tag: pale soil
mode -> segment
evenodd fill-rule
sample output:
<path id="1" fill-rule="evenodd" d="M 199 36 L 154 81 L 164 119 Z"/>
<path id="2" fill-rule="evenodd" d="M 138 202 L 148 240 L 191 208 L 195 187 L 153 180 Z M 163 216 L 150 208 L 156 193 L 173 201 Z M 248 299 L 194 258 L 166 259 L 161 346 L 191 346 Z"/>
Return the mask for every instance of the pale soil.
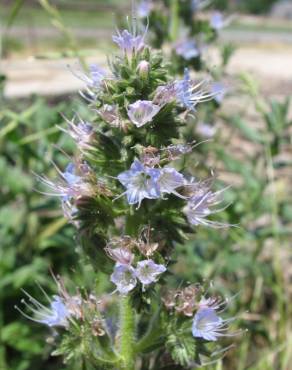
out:
<path id="1" fill-rule="evenodd" d="M 76 91 L 84 86 L 83 82 L 75 77 L 67 66 L 69 65 L 74 69 L 78 67 L 76 60 L 72 59 L 50 60 L 39 60 L 32 58 L 27 58 L 20 60 L 15 59 L 9 60 L 2 60 L 0 65 L 1 71 L 6 75 L 8 79 L 5 90 L 5 96 L 9 98 L 25 97 L 35 93 L 48 96 L 55 95 L 61 95 Z M 237 49 L 229 64 L 228 71 L 232 76 L 236 76 L 241 72 L 250 72 L 258 81 L 263 92 L 268 96 L 283 96 L 292 95 L 292 45 L 269 45 L 259 44 L 254 47 L 245 45 Z M 105 65 L 107 59 L 101 53 L 86 59 L 90 62 L 98 63 L 100 66 Z M 211 56 L 216 63 L 216 52 L 210 51 Z"/>

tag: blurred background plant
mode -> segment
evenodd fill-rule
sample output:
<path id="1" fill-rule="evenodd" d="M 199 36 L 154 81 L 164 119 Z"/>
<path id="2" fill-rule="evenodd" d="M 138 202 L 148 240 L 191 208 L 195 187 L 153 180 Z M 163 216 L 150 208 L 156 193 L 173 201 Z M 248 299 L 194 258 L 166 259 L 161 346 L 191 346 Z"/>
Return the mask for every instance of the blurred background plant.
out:
<path id="1" fill-rule="evenodd" d="M 185 133 L 189 141 L 213 139 L 199 146 L 195 157 L 184 165 L 200 176 L 206 175 L 206 163 L 220 171 L 219 184 L 234 183 L 227 195 L 232 203 L 223 216 L 228 220 L 238 220 L 240 226 L 222 234 L 212 230 L 198 229 L 195 239 L 177 247 L 180 254 L 176 270 L 182 280 L 210 281 L 216 277 L 215 284 L 224 294 L 236 294 L 234 313 L 242 312 L 242 325 L 249 329 L 248 333 L 237 339 L 236 348 L 229 352 L 222 362 L 209 368 L 224 369 L 288 370 L 292 361 L 291 312 L 291 251 L 289 245 L 291 238 L 292 211 L 290 182 L 291 178 L 291 112 L 288 99 L 263 96 L 254 79 L 247 73 L 234 73 L 231 78 L 220 37 L 204 21 L 196 30 L 192 19 L 190 26 L 197 32 L 188 34 L 188 38 L 206 31 L 207 43 L 221 51 L 219 59 L 210 52 L 206 57 L 207 63 L 189 63 L 172 54 L 172 68 L 181 73 L 184 67 L 194 68 L 197 73 L 211 73 L 214 79 L 223 80 L 229 87 L 226 98 L 221 102 L 212 102 L 198 111 Z M 83 258 L 81 251 L 72 244 L 74 230 L 66 223 L 56 202 L 33 191 L 37 186 L 33 172 L 51 175 L 53 161 L 63 166 L 63 158 L 58 148 L 62 146 L 70 156 L 72 149 L 70 142 L 55 125 L 62 125 L 63 120 L 60 113 L 70 116 L 72 111 L 80 113 L 84 119 L 88 113 L 78 104 L 63 98 L 64 82 L 60 89 L 60 96 L 51 97 L 29 96 L 19 99 L 7 94 L 10 75 L 6 80 L 5 60 L 0 78 L 0 153 L 0 182 L 1 186 L 0 233 L 1 246 L 0 253 L 0 323 L 1 327 L 0 348 L 0 369 L 64 369 L 60 359 L 49 357 L 50 337 L 44 346 L 44 330 L 21 319 L 13 307 L 22 297 L 21 287 L 39 296 L 35 280 L 47 290 L 53 291 L 52 281 L 47 278 L 50 267 L 54 265 L 54 271 L 66 277 L 74 269 L 75 282 L 88 281 L 92 278 L 91 270 L 87 263 L 76 263 Z M 107 30 L 112 27 L 113 11 L 119 21 L 119 14 L 130 12 L 128 1 L 19 1 L 5 1 L 1 4 L 2 54 L 9 62 L 32 54 L 45 61 L 73 57 L 83 61 L 93 57 L 92 49 L 109 50 Z M 205 20 L 210 18 L 214 9 L 260 13 L 268 12 L 273 1 L 218 1 L 211 2 L 200 14 Z M 237 17 L 229 29 L 233 32 L 239 29 L 243 32 L 260 28 L 262 23 L 245 23 L 244 18 Z M 175 42 L 174 33 L 169 39 L 167 26 L 159 40 L 161 47 L 165 37 L 168 45 Z M 164 7 L 177 2 L 164 1 Z M 271 25 L 277 33 L 280 25 Z M 63 70 L 72 59 L 62 64 Z M 154 30 L 150 15 L 150 31 Z M 168 9 L 178 15 L 176 8 Z M 233 51 L 227 39 L 228 50 Z M 175 21 L 172 14 L 167 20 Z M 73 85 L 72 93 L 78 89 Z M 25 71 L 19 73 L 24 77 Z"/>

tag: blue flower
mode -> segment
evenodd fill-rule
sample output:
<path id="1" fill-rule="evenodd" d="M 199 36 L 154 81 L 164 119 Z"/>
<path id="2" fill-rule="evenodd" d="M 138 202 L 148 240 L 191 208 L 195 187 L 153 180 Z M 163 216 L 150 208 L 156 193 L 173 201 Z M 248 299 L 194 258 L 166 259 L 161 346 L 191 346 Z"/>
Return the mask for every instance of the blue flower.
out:
<path id="1" fill-rule="evenodd" d="M 139 4 L 137 9 L 137 13 L 140 18 L 147 18 L 150 14 L 153 7 L 152 0 L 142 0 Z"/>
<path id="2" fill-rule="evenodd" d="M 136 35 L 135 32 L 133 34 L 126 30 L 121 31 L 123 32 L 117 31 L 117 35 L 112 36 L 113 41 L 117 44 L 124 53 L 129 56 L 133 53 L 136 53 L 142 51 L 145 45 L 144 42 L 145 33 L 144 35 Z"/>
<path id="3" fill-rule="evenodd" d="M 128 111 L 128 115 L 132 123 L 136 125 L 137 127 L 141 127 L 147 123 L 152 121 L 153 117 L 159 112 L 160 108 L 160 106 L 152 103 L 152 101 L 143 100 L 139 100 L 134 103 L 129 105 Z"/>
<path id="4" fill-rule="evenodd" d="M 75 140 L 78 145 L 79 149 L 88 148 L 91 141 L 92 141 L 93 135 L 93 128 L 91 124 L 87 122 L 84 121 L 78 117 L 79 121 L 76 125 L 75 120 L 75 116 L 72 121 L 69 120 L 64 117 L 68 125 L 68 130 L 64 129 L 61 127 L 59 127 L 62 131 L 67 133 L 68 134 Z"/>
<path id="5" fill-rule="evenodd" d="M 224 84 L 220 82 L 213 82 L 211 85 L 211 92 L 212 92 L 214 96 L 214 100 L 219 104 L 221 104 L 223 100 L 226 93 L 226 88 Z"/>
<path id="6" fill-rule="evenodd" d="M 188 110 L 195 111 L 195 106 L 199 103 L 207 101 L 212 99 L 214 95 L 212 92 L 205 91 L 201 89 L 201 88 L 205 81 L 201 81 L 200 83 L 193 82 L 190 77 L 189 71 L 186 67 L 184 73 L 184 79 L 176 81 L 175 86 L 176 94 L 176 98 L 178 102 L 182 104 L 182 106 L 188 109 Z"/>
<path id="7" fill-rule="evenodd" d="M 144 260 L 137 263 L 136 272 L 135 270 L 136 275 L 140 282 L 144 285 L 148 285 L 157 281 L 159 275 L 166 271 L 166 267 L 165 266 L 160 264 L 156 264 L 153 260 L 149 259 L 148 260 Z"/>
<path id="8" fill-rule="evenodd" d="M 53 192 L 41 192 L 42 194 L 50 196 L 56 196 L 61 198 L 62 204 L 63 209 L 65 217 L 71 221 L 76 209 L 74 202 L 84 196 L 92 196 L 95 191 L 94 187 L 89 180 L 90 167 L 86 164 L 80 164 L 77 169 L 74 163 L 69 163 L 64 172 L 55 166 L 60 176 L 58 180 L 54 182 L 44 176 L 40 176 L 36 175 L 39 180 Z"/>
<path id="9" fill-rule="evenodd" d="M 25 317 L 31 320 L 39 323 L 44 324 L 50 327 L 59 326 L 68 327 L 68 320 L 71 316 L 70 312 L 66 306 L 64 301 L 61 297 L 57 295 L 53 296 L 53 300 L 50 300 L 50 306 L 49 308 L 45 306 L 25 292 L 29 299 L 30 303 L 29 305 L 25 300 L 22 300 L 22 303 L 32 312 L 33 316 L 29 316 L 17 307 L 15 307 L 18 311 L 22 313 Z"/>
<path id="10" fill-rule="evenodd" d="M 178 193 L 177 193 L 175 189 L 182 186 L 186 183 L 184 176 L 173 168 L 171 167 L 165 167 L 160 170 L 160 176 L 158 180 L 159 188 L 160 186 L 160 191 L 163 193 L 171 194 L 172 193 L 179 197 L 185 198 L 183 196 Z"/>
<path id="11" fill-rule="evenodd" d="M 88 80 L 90 86 L 96 88 L 96 89 L 100 88 L 100 86 L 106 75 L 106 72 L 96 64 L 90 64 L 89 67 L 89 72 L 90 76 Z"/>
<path id="12" fill-rule="evenodd" d="M 196 132 L 200 135 L 208 139 L 213 138 L 217 131 L 217 130 L 216 126 L 208 124 L 209 123 L 199 122 L 196 127 Z"/>
<path id="13" fill-rule="evenodd" d="M 198 46 L 197 45 L 195 40 L 191 39 L 187 39 L 179 42 L 175 45 L 175 48 L 176 54 L 182 57 L 186 60 L 190 60 L 190 59 L 198 57 L 201 53 L 201 52 Z"/>
<path id="14" fill-rule="evenodd" d="M 213 13 L 210 20 L 210 24 L 212 28 L 218 31 L 225 27 L 226 23 L 227 23 L 222 14 L 223 13 L 218 12 L 214 12 L 216 13 Z"/>
<path id="15" fill-rule="evenodd" d="M 122 195 L 126 194 L 129 205 L 138 203 L 138 208 L 144 198 L 151 199 L 156 199 L 161 198 L 163 193 L 170 194 L 172 193 L 184 199 L 186 198 L 176 192 L 176 188 L 183 186 L 186 182 L 182 174 L 181 174 L 173 168 L 169 167 L 165 167 L 161 169 L 152 168 L 144 165 L 138 160 L 136 159 L 131 166 L 130 170 L 123 172 L 116 177 L 127 189 Z"/>
<path id="16" fill-rule="evenodd" d="M 118 292 L 124 295 L 125 295 L 129 292 L 134 289 L 137 283 L 137 280 L 135 274 L 135 270 L 132 266 L 128 265 L 122 264 L 117 263 L 115 266 L 114 271 L 111 276 L 111 282 L 112 282 L 116 285 L 117 289 Z"/>
<path id="17" fill-rule="evenodd" d="M 218 337 L 226 335 L 224 333 L 227 329 L 227 322 L 217 315 L 216 311 L 211 308 L 203 308 L 198 310 L 193 319 L 192 330 L 192 335 L 195 337 L 204 339 L 208 341 L 217 341 Z"/>
<path id="18" fill-rule="evenodd" d="M 73 70 L 74 75 L 84 82 L 85 82 L 88 88 L 93 88 L 97 91 L 99 89 L 102 83 L 102 82 L 106 76 L 106 72 L 96 64 L 90 64 L 89 66 L 89 70 L 85 72 L 86 71 L 79 70 L 78 72 Z"/>
<path id="19" fill-rule="evenodd" d="M 197 191 L 196 188 L 196 184 L 189 184 L 190 187 L 193 187 L 193 194 L 190 198 L 184 210 L 188 220 L 192 225 L 197 226 L 197 225 L 210 226 L 216 228 L 227 227 L 231 225 L 214 221 L 208 220 L 207 217 L 218 212 L 223 211 L 227 206 L 213 209 L 224 200 L 222 198 L 222 193 L 225 189 L 215 192 L 210 191 L 208 187 L 205 188 L 200 186 L 200 182 L 197 185 Z"/>
<path id="20" fill-rule="evenodd" d="M 160 171 L 157 169 L 145 167 L 140 161 L 136 159 L 131 166 L 129 170 L 123 172 L 116 177 L 127 189 L 125 193 L 129 204 L 134 204 L 138 203 L 138 208 L 144 198 L 151 199 L 156 199 L 160 197 L 161 193 L 158 183 L 158 179 L 160 175 Z"/>

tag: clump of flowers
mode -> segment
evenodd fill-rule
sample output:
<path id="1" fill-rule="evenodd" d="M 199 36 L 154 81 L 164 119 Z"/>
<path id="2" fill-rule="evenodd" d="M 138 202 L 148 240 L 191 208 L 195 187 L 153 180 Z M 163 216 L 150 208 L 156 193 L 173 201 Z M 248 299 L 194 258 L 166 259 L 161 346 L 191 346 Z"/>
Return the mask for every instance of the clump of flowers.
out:
<path id="1" fill-rule="evenodd" d="M 185 170 L 182 159 L 194 152 L 195 145 L 184 141 L 183 130 L 186 117 L 195 114 L 195 106 L 215 97 L 210 86 L 193 80 L 187 68 L 182 79 L 172 77 L 164 63 L 161 53 L 152 50 L 146 43 L 146 30 L 140 34 L 134 26 L 129 30 L 118 31 L 112 40 L 119 46 L 119 53 L 110 60 L 109 71 L 103 73 L 98 67 L 91 67 L 83 79 L 86 84 L 82 96 L 86 98 L 94 116 L 90 122 L 84 121 L 80 118 L 67 122 L 66 131 L 75 142 L 77 150 L 72 161 L 63 172 L 56 166 L 60 179 L 53 181 L 45 177 L 40 178 L 52 193 L 60 198 L 65 214 L 77 228 L 78 241 L 95 269 L 98 278 L 101 274 L 107 283 L 105 294 L 112 297 L 109 303 L 100 303 L 105 299 L 94 294 L 81 294 L 71 297 L 63 287 L 58 284 L 59 290 L 46 307 L 29 296 L 34 321 L 56 328 L 64 328 L 56 353 L 64 356 L 67 361 L 81 360 L 96 368 L 106 368 L 132 370 L 158 360 L 157 353 L 165 352 L 174 365 L 190 366 L 207 346 L 227 333 L 228 322 L 218 315 L 219 304 L 214 300 L 203 297 L 197 285 L 187 287 L 173 294 L 166 279 L 172 273 L 173 251 L 177 244 L 184 242 L 197 227 L 206 226 L 214 227 L 223 226 L 216 218 L 217 206 L 221 200 L 222 190 L 216 191 L 211 190 L 210 181 L 197 181 Z M 162 289 L 168 291 L 168 298 L 161 298 Z M 174 314 L 187 317 L 186 321 L 174 318 Z M 205 339 L 203 347 L 196 344 Z"/>

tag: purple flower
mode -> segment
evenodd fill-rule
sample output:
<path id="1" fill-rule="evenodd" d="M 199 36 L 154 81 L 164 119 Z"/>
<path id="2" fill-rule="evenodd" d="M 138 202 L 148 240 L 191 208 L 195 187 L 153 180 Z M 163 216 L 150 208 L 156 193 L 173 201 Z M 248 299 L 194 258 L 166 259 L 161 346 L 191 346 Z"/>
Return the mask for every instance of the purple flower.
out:
<path id="1" fill-rule="evenodd" d="M 124 53 L 129 56 L 133 53 L 136 53 L 140 51 L 144 48 L 145 44 L 144 43 L 144 38 L 146 33 L 146 31 L 144 35 L 138 35 L 132 34 L 127 30 L 123 30 L 122 32 L 118 31 L 117 30 L 117 34 L 112 37 L 113 41 L 117 44 Z"/>
<path id="2" fill-rule="evenodd" d="M 201 122 L 200 121 L 196 127 L 196 132 L 200 135 L 204 137 L 209 139 L 210 138 L 214 137 L 217 131 L 217 129 L 216 127 L 206 123 Z"/>
<path id="3" fill-rule="evenodd" d="M 175 191 L 175 189 L 184 185 L 186 181 L 185 180 L 182 174 L 175 170 L 174 168 L 170 167 L 165 167 L 160 170 L 160 176 L 158 180 L 159 188 L 160 186 L 160 191 L 163 193 L 171 194 L 172 193 L 180 197 L 185 198 Z"/>
<path id="4" fill-rule="evenodd" d="M 159 275 L 166 271 L 166 267 L 163 265 L 154 263 L 154 261 L 150 259 L 148 260 L 144 260 L 137 263 L 136 274 L 137 277 L 143 285 L 148 285 L 152 283 L 157 281 Z"/>
<path id="5" fill-rule="evenodd" d="M 223 100 L 226 93 L 226 88 L 224 84 L 220 82 L 213 82 L 211 86 L 211 92 L 212 92 L 214 96 L 214 100 L 219 104 L 221 104 Z"/>
<path id="6" fill-rule="evenodd" d="M 175 45 L 175 48 L 176 54 L 180 56 L 186 60 L 190 60 L 199 56 L 201 52 L 195 40 L 191 39 L 187 39 L 179 42 Z"/>
<path id="7" fill-rule="evenodd" d="M 131 166 L 130 169 L 119 174 L 117 178 L 127 189 L 125 193 L 129 204 L 134 204 L 138 203 L 138 208 L 144 198 L 151 199 L 155 199 L 160 198 L 161 194 L 158 183 L 158 179 L 160 175 L 160 171 L 158 169 L 148 168 L 142 164 L 139 160 L 136 159 Z"/>
<path id="8" fill-rule="evenodd" d="M 222 318 L 217 315 L 215 310 L 211 308 L 203 308 L 198 310 L 194 317 L 192 327 L 192 335 L 198 338 L 202 338 L 208 341 L 217 341 L 218 337 L 226 335 L 224 333 L 227 329 L 227 320 L 223 320 Z"/>
<path id="9" fill-rule="evenodd" d="M 89 89 L 90 88 L 99 89 L 101 85 L 102 82 L 106 76 L 106 72 L 96 64 L 91 64 L 90 63 L 88 72 L 81 71 L 77 72 L 73 71 L 74 75 L 84 82 L 85 82 Z"/>
<path id="10" fill-rule="evenodd" d="M 139 100 L 134 103 L 129 105 L 128 114 L 129 117 L 132 123 L 136 125 L 138 127 L 140 127 L 151 121 L 152 121 L 153 117 L 159 112 L 160 108 L 161 107 L 157 105 L 152 103 L 152 101 L 143 100 Z"/>
<path id="11" fill-rule="evenodd" d="M 92 140 L 93 134 L 93 129 L 92 125 L 87 122 L 82 121 L 84 120 L 79 119 L 79 121 L 76 125 L 73 118 L 72 122 L 64 117 L 68 125 L 68 130 L 66 130 L 60 127 L 62 131 L 67 133 L 75 140 L 78 145 L 80 149 L 85 148 L 87 148 Z"/>
<path id="12" fill-rule="evenodd" d="M 163 86 L 159 86 L 156 90 L 155 95 L 153 101 L 154 103 L 159 105 L 161 107 L 175 100 L 177 95 L 177 91 L 176 84 L 175 82 L 172 82 L 168 84 Z"/>
<path id="13" fill-rule="evenodd" d="M 201 88 L 205 81 L 199 82 L 201 83 L 196 83 L 192 81 L 190 77 L 189 71 L 186 67 L 184 73 L 184 77 L 182 80 L 176 81 L 175 87 L 176 91 L 176 98 L 178 102 L 182 104 L 182 106 L 190 110 L 195 111 L 195 106 L 199 103 L 207 101 L 212 99 L 214 95 L 212 92 L 201 90 Z"/>
<path id="14" fill-rule="evenodd" d="M 215 192 L 210 191 L 208 188 L 204 189 L 199 186 L 199 183 L 197 193 L 194 189 L 194 193 L 189 200 L 184 210 L 190 224 L 197 226 L 198 225 L 211 226 L 217 228 L 226 227 L 230 225 L 206 219 L 209 215 L 215 214 L 225 209 L 226 207 L 214 209 L 213 208 L 222 202 L 222 193 L 225 189 Z M 189 185 L 195 187 L 195 184 L 191 184 Z"/>
<path id="15" fill-rule="evenodd" d="M 223 13 L 218 12 L 214 12 L 211 17 L 210 22 L 211 27 L 216 30 L 220 30 L 225 27 L 227 23 L 222 14 Z"/>
<path id="16" fill-rule="evenodd" d="M 52 193 L 42 192 L 42 194 L 52 196 L 56 196 L 61 198 L 63 203 L 68 203 L 66 209 L 66 210 L 73 209 L 70 203 L 72 199 L 77 199 L 82 196 L 91 196 L 94 191 L 91 184 L 82 176 L 88 176 L 88 166 L 84 164 L 79 166 L 78 170 L 81 175 L 77 174 L 77 169 L 75 164 L 69 163 L 66 168 L 64 172 L 62 172 L 56 167 L 57 170 L 61 178 L 58 181 L 54 182 L 47 178 L 36 175 L 39 180 L 49 188 L 53 191 Z"/>
<path id="17" fill-rule="evenodd" d="M 135 270 L 131 265 L 116 264 L 114 270 L 114 271 L 111 276 L 111 282 L 112 282 L 116 285 L 118 292 L 124 295 L 135 288 L 137 281 L 135 274 Z"/>
<path id="18" fill-rule="evenodd" d="M 137 11 L 138 16 L 141 18 L 147 18 L 151 12 L 151 11 L 153 7 L 152 0 L 142 0 L 138 6 Z"/>
<path id="19" fill-rule="evenodd" d="M 30 303 L 29 305 L 25 300 L 22 300 L 22 303 L 32 312 L 33 316 L 29 316 L 16 306 L 15 308 L 20 312 L 27 318 L 31 320 L 39 323 L 44 324 L 50 327 L 56 326 L 60 326 L 67 327 L 68 325 L 68 320 L 71 315 L 65 304 L 64 300 L 58 295 L 53 296 L 53 300 L 50 300 L 50 306 L 49 308 L 45 306 L 28 294 L 29 293 L 23 292 L 28 296 Z"/>

